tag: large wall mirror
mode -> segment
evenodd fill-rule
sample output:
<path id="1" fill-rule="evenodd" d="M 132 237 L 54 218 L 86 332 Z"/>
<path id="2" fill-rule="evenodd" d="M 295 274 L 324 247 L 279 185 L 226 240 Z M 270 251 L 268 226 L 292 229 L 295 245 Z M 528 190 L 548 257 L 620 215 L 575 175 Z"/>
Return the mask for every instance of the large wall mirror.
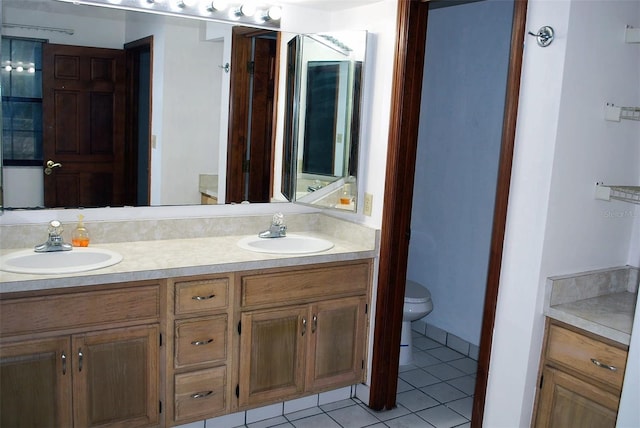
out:
<path id="1" fill-rule="evenodd" d="M 128 131 L 149 144 L 126 148 L 135 154 L 128 157 L 130 182 L 136 185 L 136 197 L 122 204 L 97 201 L 87 206 L 133 206 L 188 205 L 225 202 L 229 132 L 229 108 L 231 41 L 232 25 L 64 3 L 51 0 L 4 0 L 2 34 L 16 44 L 8 48 L 14 63 L 22 51 L 37 48 L 24 47 L 21 40 L 40 40 L 52 44 L 121 49 L 125 47 L 135 53 L 134 70 L 151 67 L 149 82 L 141 81 L 137 97 L 151 99 L 149 111 L 136 111 L 135 123 L 127 122 Z M 278 78 L 275 97 L 272 154 L 271 202 L 294 201 L 330 206 L 326 198 L 304 199 L 303 191 L 284 196 L 282 172 L 294 164 L 296 187 L 305 191 L 343 187 L 341 192 L 349 191 L 355 202 L 357 162 L 357 106 L 359 80 L 355 78 L 354 68 L 361 68 L 365 45 L 345 39 L 337 33 L 335 40 L 351 49 L 362 48 L 362 56 L 359 61 L 336 51 L 334 56 L 302 60 L 304 74 L 309 67 L 313 77 L 297 76 L 298 85 L 316 84 L 328 79 L 334 99 L 314 89 L 310 97 L 328 99 L 334 110 L 332 148 L 318 144 L 304 145 L 305 127 L 300 125 L 295 141 L 295 155 L 287 161 L 282 137 L 286 113 L 298 114 L 297 123 L 304 123 L 307 110 L 314 117 L 326 108 L 308 110 L 307 94 L 306 90 L 298 91 L 296 108 L 289 110 L 284 107 L 287 73 L 281 70 L 274 73 Z M 40 128 L 25 134 L 20 128 L 40 113 L 37 106 L 25 107 L 18 98 L 11 99 L 14 103 L 11 109 L 4 108 L 2 143 L 4 208 L 28 209 L 45 207 L 46 180 L 73 164 L 75 154 L 59 160 L 35 153 L 31 162 L 17 162 L 7 158 L 7 150 L 19 154 L 41 144 L 49 125 L 45 120 Z M 93 111 L 83 128 L 94 151 L 104 147 L 104 133 L 96 132 L 98 123 L 107 121 L 106 111 Z M 2 63 L 3 101 L 8 99 L 6 89 L 20 80 L 15 69 L 8 71 Z M 309 37 L 282 32 L 279 38 L 280 64 L 285 64 L 288 41 Z M 48 91 L 42 70 L 37 66 L 32 74 L 24 78 L 43 83 L 43 92 Z M 75 128 L 62 126 L 56 132 L 72 142 L 69 135 Z M 314 50 L 303 41 L 299 52 L 309 54 Z M 152 36 L 151 51 L 145 50 L 144 41 Z M 312 41 L 326 48 L 329 38 Z M 103 168 L 99 157 L 94 163 L 94 171 Z M 120 107 L 128 114 L 133 107 L 126 104 Z M 71 104 L 62 99 L 57 104 L 68 108 Z M 132 192 L 126 184 L 121 192 Z M 53 163 L 46 174 L 48 160 Z M 75 207 L 71 204 L 51 206 Z M 143 92 L 146 84 L 150 93 Z M 3 40 L 3 59 L 6 50 Z M 306 181 L 298 186 L 298 179 Z M 353 202 L 348 209 L 356 209 Z M 328 167 L 329 157 L 333 165 Z"/>

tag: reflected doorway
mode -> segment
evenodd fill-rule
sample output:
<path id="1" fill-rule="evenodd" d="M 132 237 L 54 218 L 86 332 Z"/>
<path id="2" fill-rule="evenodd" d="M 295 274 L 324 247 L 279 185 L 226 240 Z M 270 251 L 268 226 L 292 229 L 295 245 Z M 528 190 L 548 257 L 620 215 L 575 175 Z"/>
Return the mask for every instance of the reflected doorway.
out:
<path id="1" fill-rule="evenodd" d="M 239 203 L 246 201 L 254 203 L 269 202 L 272 195 L 275 134 L 275 111 L 277 88 L 278 41 L 280 36 L 277 32 L 243 27 L 233 27 L 232 39 L 231 78 L 230 98 L 229 131 L 227 159 L 226 203 Z"/>
<path id="2" fill-rule="evenodd" d="M 153 36 L 144 38 L 125 44 L 128 73 L 128 80 L 126 126 L 126 168 L 126 180 L 129 185 L 125 191 L 126 204 L 136 206 L 150 206 L 151 122 L 152 80 L 152 58 Z"/>

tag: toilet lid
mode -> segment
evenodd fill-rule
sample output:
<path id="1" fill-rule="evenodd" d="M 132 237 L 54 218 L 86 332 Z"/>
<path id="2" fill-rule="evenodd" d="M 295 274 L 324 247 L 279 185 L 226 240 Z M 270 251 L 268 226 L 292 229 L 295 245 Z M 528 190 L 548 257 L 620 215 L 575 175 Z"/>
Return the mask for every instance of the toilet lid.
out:
<path id="1" fill-rule="evenodd" d="M 418 283 L 411 280 L 407 280 L 406 283 L 405 296 L 404 301 L 411 303 L 419 303 L 426 302 L 431 300 L 431 295 L 428 289 L 424 287 Z"/>

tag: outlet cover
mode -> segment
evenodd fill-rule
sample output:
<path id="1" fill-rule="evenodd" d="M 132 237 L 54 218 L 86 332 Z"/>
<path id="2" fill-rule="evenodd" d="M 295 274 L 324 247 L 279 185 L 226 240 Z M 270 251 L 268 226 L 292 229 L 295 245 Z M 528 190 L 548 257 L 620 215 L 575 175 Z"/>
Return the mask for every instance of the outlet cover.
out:
<path id="1" fill-rule="evenodd" d="M 365 193 L 364 198 L 364 215 L 369 216 L 373 215 L 372 214 L 373 196 L 371 193 L 370 193 Z"/>

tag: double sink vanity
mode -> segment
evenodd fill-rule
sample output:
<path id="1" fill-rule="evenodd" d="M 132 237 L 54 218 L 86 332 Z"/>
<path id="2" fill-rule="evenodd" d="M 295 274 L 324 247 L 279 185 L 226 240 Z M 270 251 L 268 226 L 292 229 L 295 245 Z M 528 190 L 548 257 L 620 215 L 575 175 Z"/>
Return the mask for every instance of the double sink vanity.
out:
<path id="1" fill-rule="evenodd" d="M 290 233 L 285 238 L 257 239 L 257 233 L 270 223 L 270 216 L 168 220 L 153 225 L 147 222 L 89 225 L 93 238 L 88 249 L 74 249 L 79 264 L 86 261 L 82 253 L 121 256 L 121 260 L 104 267 L 56 273 L 22 273 L 2 271 L 0 282 L 0 355 L 2 375 L 1 426 L 12 426 L 18 421 L 32 425 L 85 426 L 116 424 L 123 426 L 173 426 L 288 400 L 364 382 L 373 262 L 378 246 L 378 231 L 320 214 L 297 214 L 286 218 Z M 147 231 L 147 239 L 131 242 L 107 242 L 115 226 Z M 30 269 L 47 269 L 25 260 L 15 249 L 2 248 L 3 263 L 11 263 L 11 253 Z M 182 239 L 171 236 L 182 231 Z M 159 238 L 159 230 L 169 231 Z"/>

